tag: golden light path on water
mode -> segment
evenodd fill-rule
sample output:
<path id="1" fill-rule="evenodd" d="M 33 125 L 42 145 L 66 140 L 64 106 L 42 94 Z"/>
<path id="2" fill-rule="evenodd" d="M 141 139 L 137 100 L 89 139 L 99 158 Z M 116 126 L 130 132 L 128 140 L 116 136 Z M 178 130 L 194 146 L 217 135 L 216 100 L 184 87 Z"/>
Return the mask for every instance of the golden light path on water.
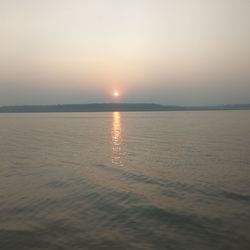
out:
<path id="1" fill-rule="evenodd" d="M 122 132 L 121 117 L 121 113 L 119 112 L 113 112 L 112 115 L 112 129 L 111 133 L 112 139 L 112 163 L 115 165 L 123 167 L 122 158 L 122 147 L 121 149 L 122 141 Z"/>

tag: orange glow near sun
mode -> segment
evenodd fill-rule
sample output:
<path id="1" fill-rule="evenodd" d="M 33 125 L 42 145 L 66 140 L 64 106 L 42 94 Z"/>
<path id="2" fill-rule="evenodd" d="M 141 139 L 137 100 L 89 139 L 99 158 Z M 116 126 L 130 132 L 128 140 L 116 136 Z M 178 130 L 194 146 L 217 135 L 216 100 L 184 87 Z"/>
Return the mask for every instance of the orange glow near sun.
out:
<path id="1" fill-rule="evenodd" d="M 114 97 L 118 97 L 119 96 L 119 92 L 115 91 L 113 94 Z"/>

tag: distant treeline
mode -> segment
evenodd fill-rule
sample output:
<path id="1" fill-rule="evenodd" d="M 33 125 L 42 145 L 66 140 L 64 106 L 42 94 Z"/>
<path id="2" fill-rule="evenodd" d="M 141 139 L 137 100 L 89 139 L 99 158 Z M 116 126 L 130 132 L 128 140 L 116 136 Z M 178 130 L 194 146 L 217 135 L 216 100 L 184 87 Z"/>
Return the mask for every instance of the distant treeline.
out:
<path id="1" fill-rule="evenodd" d="M 14 106 L 4 106 L 0 107 L 0 113 L 7 113 L 42 112 L 104 112 L 125 111 L 194 111 L 217 110 L 250 110 L 250 104 L 232 104 L 228 105 L 206 106 L 182 106 L 168 105 L 164 105 L 149 103 L 94 103 L 92 104 L 74 104 L 52 105 L 36 105 Z"/>

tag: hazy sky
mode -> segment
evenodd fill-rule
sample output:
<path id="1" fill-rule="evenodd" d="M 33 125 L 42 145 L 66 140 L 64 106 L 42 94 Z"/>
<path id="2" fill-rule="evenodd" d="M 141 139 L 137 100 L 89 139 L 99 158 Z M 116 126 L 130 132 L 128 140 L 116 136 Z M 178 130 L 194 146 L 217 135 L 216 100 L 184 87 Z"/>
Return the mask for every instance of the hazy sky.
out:
<path id="1" fill-rule="evenodd" d="M 120 92 L 119 102 L 150 102 L 187 105 L 235 103 L 250 103 L 250 0 L 245 0 L 0 0 L 0 105 L 110 102 L 114 100 L 112 94 L 115 90 Z"/>

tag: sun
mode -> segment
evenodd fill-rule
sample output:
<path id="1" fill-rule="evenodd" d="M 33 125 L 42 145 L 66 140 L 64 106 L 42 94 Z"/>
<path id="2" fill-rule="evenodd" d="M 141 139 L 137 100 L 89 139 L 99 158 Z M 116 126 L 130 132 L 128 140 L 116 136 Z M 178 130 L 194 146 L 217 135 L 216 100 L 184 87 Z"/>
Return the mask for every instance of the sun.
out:
<path id="1" fill-rule="evenodd" d="M 119 96 L 119 92 L 115 91 L 113 94 L 114 97 L 118 97 Z"/>

